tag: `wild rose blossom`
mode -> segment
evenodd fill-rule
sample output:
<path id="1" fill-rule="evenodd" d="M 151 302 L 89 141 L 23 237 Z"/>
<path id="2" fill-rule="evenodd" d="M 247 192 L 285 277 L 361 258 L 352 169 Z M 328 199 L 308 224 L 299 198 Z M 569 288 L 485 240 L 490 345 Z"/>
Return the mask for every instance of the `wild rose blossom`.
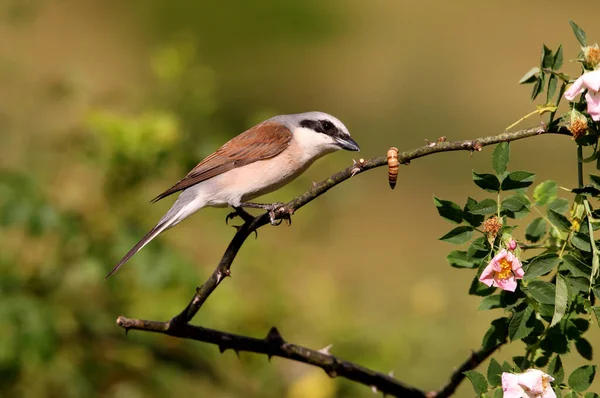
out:
<path id="1" fill-rule="evenodd" d="M 529 369 L 523 373 L 517 374 L 504 372 L 502 375 L 503 398 L 519 398 L 523 397 L 528 398 L 556 398 L 556 395 L 550 384 L 555 379 L 545 373 L 536 369 Z"/>
<path id="2" fill-rule="evenodd" d="M 569 89 L 565 91 L 564 96 L 568 101 L 573 101 L 576 96 L 580 94 L 587 88 L 587 92 L 585 96 L 587 103 L 587 111 L 595 122 L 600 120 L 600 69 L 594 71 L 588 72 L 579 77 Z"/>
<path id="3" fill-rule="evenodd" d="M 515 251 L 517 248 L 517 243 L 515 239 L 511 238 L 507 245 L 507 248 L 511 251 Z"/>
<path id="4" fill-rule="evenodd" d="M 508 291 L 514 292 L 517 287 L 516 279 L 522 279 L 524 273 L 521 262 L 512 251 L 507 251 L 506 249 L 502 249 L 489 263 L 482 273 L 479 280 L 488 286 L 495 286 Z"/>

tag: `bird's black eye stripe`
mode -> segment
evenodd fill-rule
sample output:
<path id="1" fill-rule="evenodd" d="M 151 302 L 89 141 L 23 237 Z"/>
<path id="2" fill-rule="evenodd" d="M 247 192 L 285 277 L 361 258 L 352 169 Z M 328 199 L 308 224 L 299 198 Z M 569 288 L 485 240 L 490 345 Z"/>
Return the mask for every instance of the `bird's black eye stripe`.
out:
<path id="1" fill-rule="evenodd" d="M 305 119 L 300 122 L 300 126 L 306 128 L 334 137 L 341 135 L 341 133 L 335 125 L 330 121 L 326 119 L 320 120 Z"/>

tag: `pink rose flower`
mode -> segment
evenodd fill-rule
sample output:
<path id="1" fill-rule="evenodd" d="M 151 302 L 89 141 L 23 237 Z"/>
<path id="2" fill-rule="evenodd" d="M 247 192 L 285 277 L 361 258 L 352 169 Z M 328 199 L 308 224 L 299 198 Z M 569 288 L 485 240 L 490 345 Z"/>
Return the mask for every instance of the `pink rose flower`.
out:
<path id="1" fill-rule="evenodd" d="M 567 100 L 572 101 L 576 96 L 580 94 L 586 89 L 588 90 L 585 97 L 587 102 L 587 110 L 594 121 L 600 121 L 600 69 L 594 71 L 585 73 L 577 79 L 573 85 L 569 89 L 565 91 L 564 96 Z"/>
<path id="2" fill-rule="evenodd" d="M 550 384 L 555 379 L 545 373 L 536 369 L 530 369 L 523 372 L 525 373 L 515 374 L 503 372 L 502 376 L 503 398 L 556 398 L 556 395 Z"/>
<path id="3" fill-rule="evenodd" d="M 505 290 L 513 292 L 516 290 L 517 284 L 516 279 L 522 279 L 524 272 L 522 268 L 522 264 L 519 259 L 515 256 L 513 252 L 502 249 L 489 263 L 482 273 L 479 280 L 488 286 L 495 286 Z"/>
<path id="4" fill-rule="evenodd" d="M 517 241 L 516 243 L 515 239 L 511 238 L 509 242 L 508 243 L 508 249 L 512 251 L 515 251 L 517 247 Z"/>

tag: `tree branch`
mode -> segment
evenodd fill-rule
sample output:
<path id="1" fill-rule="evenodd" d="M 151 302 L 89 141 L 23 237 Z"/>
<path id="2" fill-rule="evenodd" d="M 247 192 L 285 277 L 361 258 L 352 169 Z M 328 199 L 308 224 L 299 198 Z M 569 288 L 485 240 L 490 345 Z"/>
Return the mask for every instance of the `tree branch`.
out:
<path id="1" fill-rule="evenodd" d="M 425 396 L 425 392 L 404 385 L 391 377 L 359 366 L 325 354 L 285 342 L 274 327 L 265 339 L 256 339 L 190 325 L 190 322 L 210 295 L 225 278 L 231 274 L 230 267 L 240 248 L 251 233 L 271 222 L 267 212 L 246 221 L 238 230 L 229 245 L 215 270 L 205 283 L 197 289 L 192 299 L 183 311 L 168 322 L 149 321 L 119 317 L 116 323 L 127 330 L 142 330 L 166 334 L 177 337 L 192 339 L 219 345 L 221 351 L 228 348 L 238 351 L 247 351 L 287 358 L 321 367 L 331 376 L 341 376 L 373 387 L 387 394 L 395 396 Z M 472 140 L 456 141 L 438 141 L 419 148 L 399 153 L 398 160 L 405 165 L 412 160 L 440 152 L 459 151 L 480 151 L 485 146 L 546 134 L 572 135 L 565 128 L 549 131 L 536 127 Z M 285 218 L 337 185 L 364 171 L 387 165 L 387 157 L 379 157 L 367 160 L 361 160 L 315 185 L 309 190 L 281 207 L 275 214 L 277 220 Z M 474 368 L 494 352 L 497 347 L 483 353 L 480 351 L 475 353 L 453 374 L 449 383 L 438 392 L 428 393 L 438 397 L 446 397 L 453 393 L 458 385 L 464 378 L 463 372 Z M 268 337 L 276 333 L 274 338 Z"/>

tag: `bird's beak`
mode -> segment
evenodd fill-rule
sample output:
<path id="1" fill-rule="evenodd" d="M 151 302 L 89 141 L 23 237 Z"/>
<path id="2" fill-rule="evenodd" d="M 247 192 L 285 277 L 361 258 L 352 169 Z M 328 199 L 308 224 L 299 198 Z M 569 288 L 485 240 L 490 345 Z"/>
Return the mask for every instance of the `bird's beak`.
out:
<path id="1" fill-rule="evenodd" d="M 352 138 L 348 137 L 344 137 L 342 138 L 337 138 L 335 139 L 337 143 L 342 149 L 350 151 L 360 151 L 360 147 L 359 146 Z"/>

